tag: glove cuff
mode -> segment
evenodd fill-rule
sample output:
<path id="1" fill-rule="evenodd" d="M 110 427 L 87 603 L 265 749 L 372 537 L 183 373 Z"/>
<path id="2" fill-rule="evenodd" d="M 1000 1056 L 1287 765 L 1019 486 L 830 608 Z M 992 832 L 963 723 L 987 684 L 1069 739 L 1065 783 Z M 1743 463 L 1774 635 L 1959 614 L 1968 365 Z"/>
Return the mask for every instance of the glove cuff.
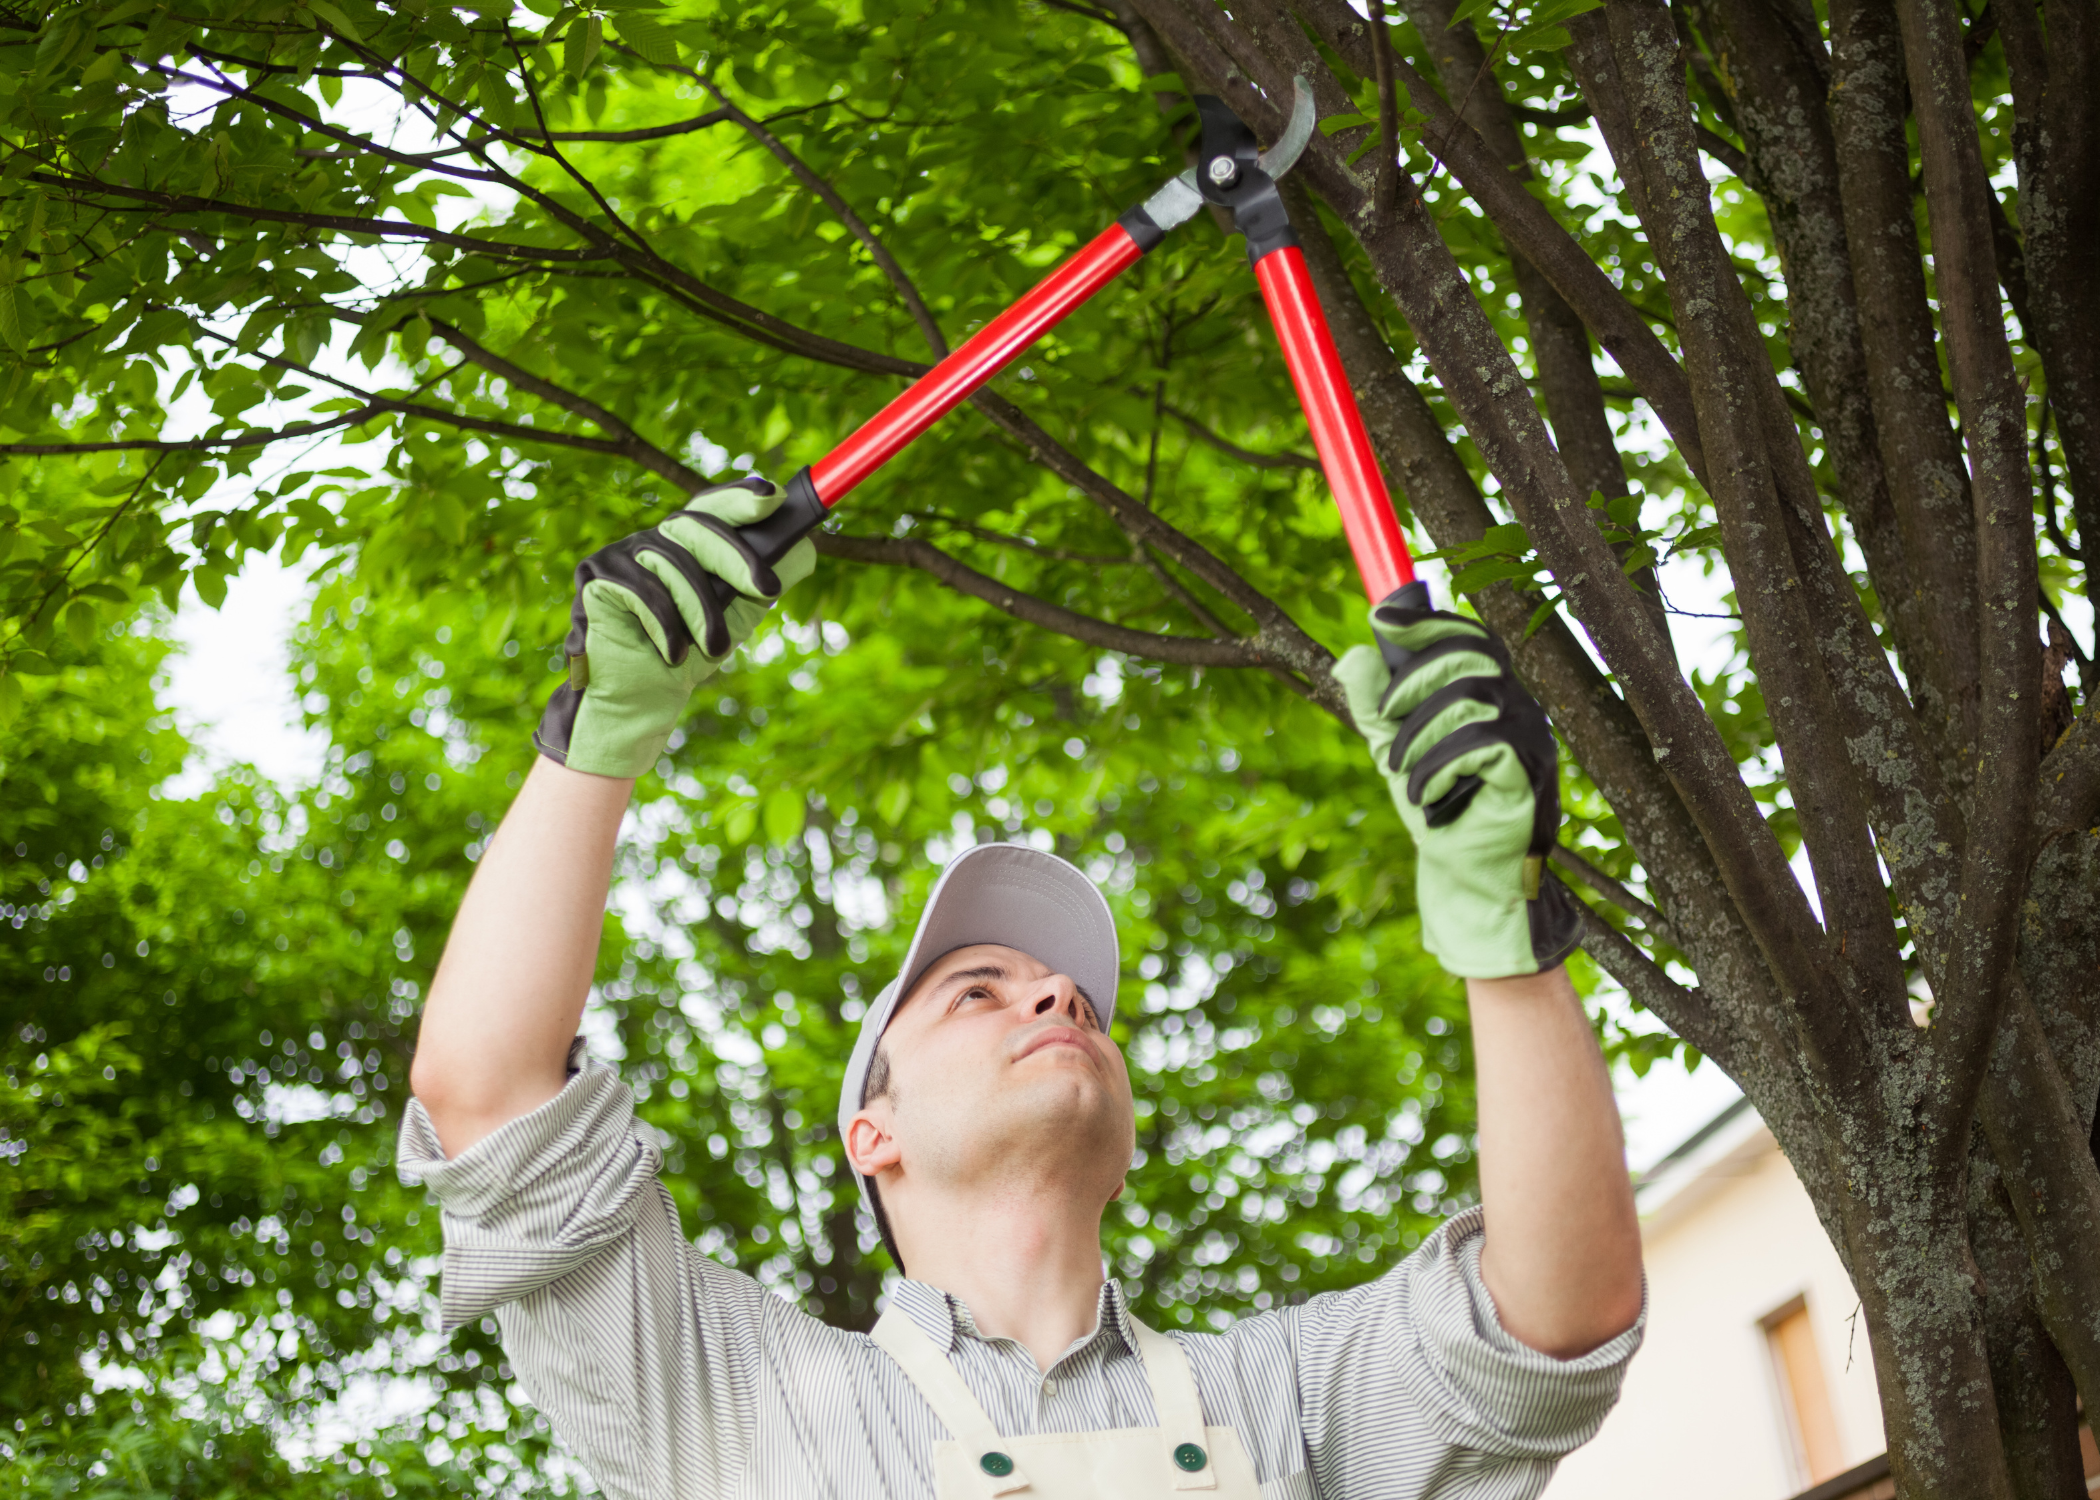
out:
<path id="1" fill-rule="evenodd" d="M 1584 908 L 1579 899 L 1560 880 L 1550 877 L 1541 882 L 1538 897 L 1526 903 L 1537 972 L 1545 972 L 1561 964 L 1579 947 L 1584 925 Z"/>

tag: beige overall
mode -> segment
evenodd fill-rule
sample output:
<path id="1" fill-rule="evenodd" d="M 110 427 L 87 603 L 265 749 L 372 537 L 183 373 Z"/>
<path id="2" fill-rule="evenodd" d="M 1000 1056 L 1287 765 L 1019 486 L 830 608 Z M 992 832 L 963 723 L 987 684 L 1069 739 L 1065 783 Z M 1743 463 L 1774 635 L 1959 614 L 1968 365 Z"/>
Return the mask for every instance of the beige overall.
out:
<path id="1" fill-rule="evenodd" d="M 1187 1493 L 1188 1500 L 1259 1500 L 1259 1484 L 1234 1428 L 1204 1426 L 1197 1390 L 1184 1353 L 1171 1339 L 1131 1320 L 1160 1426 L 1002 1438 L 951 1362 L 907 1316 L 891 1309 L 876 1324 L 871 1337 L 894 1358 L 955 1438 L 935 1443 L 936 1500 L 991 1500 L 1018 1493 L 1036 1500 L 1164 1500 Z"/>

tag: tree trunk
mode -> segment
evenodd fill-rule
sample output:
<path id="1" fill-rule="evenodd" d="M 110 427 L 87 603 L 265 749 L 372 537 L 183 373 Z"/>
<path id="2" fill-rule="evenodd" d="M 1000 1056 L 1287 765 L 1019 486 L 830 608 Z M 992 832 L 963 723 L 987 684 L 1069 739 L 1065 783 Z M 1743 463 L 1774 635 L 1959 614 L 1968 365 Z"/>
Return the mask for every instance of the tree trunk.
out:
<path id="1" fill-rule="evenodd" d="M 1985 1287 L 1985 1322 L 1992 1379 L 2013 1491 L 2018 1500 L 2086 1500 L 2076 1387 L 2034 1304 L 2032 1267 L 2026 1242 L 2013 1217 L 1995 1161 L 1980 1132 L 1970 1160 L 1970 1234 Z"/>

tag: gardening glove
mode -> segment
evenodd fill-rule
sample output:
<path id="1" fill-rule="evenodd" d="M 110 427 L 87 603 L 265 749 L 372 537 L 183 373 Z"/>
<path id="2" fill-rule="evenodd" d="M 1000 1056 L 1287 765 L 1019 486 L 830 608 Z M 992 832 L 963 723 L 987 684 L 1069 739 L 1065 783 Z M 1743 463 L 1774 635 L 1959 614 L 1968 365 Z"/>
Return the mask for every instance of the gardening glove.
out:
<path id="1" fill-rule="evenodd" d="M 737 529 L 771 515 L 782 504 L 782 491 L 756 476 L 697 493 L 669 519 L 592 554 L 577 566 L 571 630 L 564 645 L 571 675 L 554 693 L 533 738 L 539 752 L 575 770 L 611 777 L 637 777 L 656 763 L 695 686 L 717 670 L 736 644 L 746 640 L 775 600 L 814 569 L 815 550 L 806 537 L 769 567 Z"/>
<path id="2" fill-rule="evenodd" d="M 1559 816 L 1556 746 L 1543 710 L 1516 681 L 1505 646 L 1481 624 L 1453 613 L 1381 603 L 1369 612 L 1373 633 L 1410 654 L 1395 672 L 1373 646 L 1356 645 L 1335 665 L 1355 722 L 1366 738 L 1417 848 L 1417 897 L 1425 947 L 1455 976 L 1489 978 L 1540 973 L 1560 964 L 1578 944 L 1581 906 L 1564 885 L 1543 878 L 1546 858 L 1556 841 Z"/>

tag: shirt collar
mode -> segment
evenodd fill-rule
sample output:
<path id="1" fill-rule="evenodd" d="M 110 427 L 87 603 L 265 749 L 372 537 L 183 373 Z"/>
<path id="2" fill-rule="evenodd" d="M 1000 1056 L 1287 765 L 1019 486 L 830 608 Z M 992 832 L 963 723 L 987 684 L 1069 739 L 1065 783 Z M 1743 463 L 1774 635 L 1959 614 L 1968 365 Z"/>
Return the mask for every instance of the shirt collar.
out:
<path id="1" fill-rule="evenodd" d="M 927 1283 L 906 1279 L 893 1284 L 889 1304 L 902 1312 L 945 1354 L 952 1354 L 960 1338 L 986 1340 L 965 1302 Z M 1095 1327 L 1073 1345 L 1075 1350 L 1110 1333 L 1133 1355 L 1138 1352 L 1131 1316 L 1120 1283 L 1108 1278 L 1100 1289 Z"/>

